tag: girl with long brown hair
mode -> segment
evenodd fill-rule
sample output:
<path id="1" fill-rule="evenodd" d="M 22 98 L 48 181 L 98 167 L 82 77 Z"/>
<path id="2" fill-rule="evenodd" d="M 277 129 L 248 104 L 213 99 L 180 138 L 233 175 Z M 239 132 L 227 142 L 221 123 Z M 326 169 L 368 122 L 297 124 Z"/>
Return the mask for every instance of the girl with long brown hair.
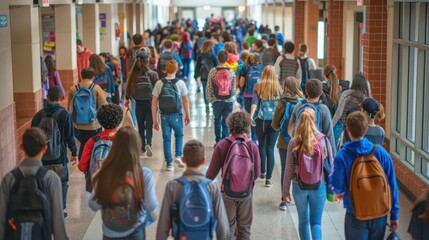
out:
<path id="1" fill-rule="evenodd" d="M 298 214 L 299 222 L 299 232 L 300 238 L 304 240 L 315 239 L 322 239 L 322 225 L 321 223 L 324 206 L 326 199 L 326 194 L 327 188 L 323 173 L 319 175 L 314 174 L 315 177 L 319 177 L 317 186 L 312 186 L 312 190 L 307 190 L 299 179 L 303 177 L 297 167 L 303 168 L 309 164 L 305 164 L 311 161 L 313 167 L 321 164 L 323 167 L 323 161 L 327 159 L 331 167 L 333 163 L 333 155 L 331 151 L 330 141 L 321 133 L 317 129 L 316 124 L 315 113 L 313 109 L 307 108 L 301 113 L 296 127 L 294 136 L 289 143 L 287 151 L 286 168 L 283 186 L 283 198 L 287 203 L 291 202 L 290 186 L 293 180 L 292 188 L 292 192 L 295 202 Z"/>
<path id="2" fill-rule="evenodd" d="M 111 70 L 103 61 L 100 56 L 96 54 L 92 54 L 89 59 L 90 61 L 90 66 L 95 72 L 95 77 L 93 81 L 93 83 L 94 83 L 100 86 L 104 91 L 108 93 L 107 99 L 109 103 L 111 100 L 112 95 L 115 95 L 115 87 L 114 83 L 113 74 Z"/>
<path id="3" fill-rule="evenodd" d="M 155 191 L 153 174 L 150 169 L 141 166 L 140 161 L 140 153 L 141 143 L 137 133 L 132 127 L 123 127 L 117 131 L 110 151 L 101 168 L 95 175 L 92 181 L 94 187 L 92 197 L 89 202 L 90 208 L 95 211 L 102 209 L 103 229 L 103 239 L 145 239 L 145 226 L 153 221 L 155 210 L 158 204 Z"/>
<path id="4" fill-rule="evenodd" d="M 291 138 L 287 132 L 287 127 L 294 107 L 296 103 L 304 99 L 304 95 L 301 91 L 298 79 L 292 76 L 288 76 L 283 83 L 283 95 L 278 103 L 276 108 L 271 126 L 276 130 L 280 132 L 278 139 L 277 146 L 279 153 L 281 165 L 281 187 L 283 187 L 283 181 L 284 173 L 286 165 L 286 159 L 288 144 Z M 280 210 L 285 211 L 287 210 L 287 205 L 283 198 L 279 206 Z M 286 130 L 281 132 L 281 129 Z M 287 114 L 284 113 L 287 111 Z"/>
<path id="5" fill-rule="evenodd" d="M 47 68 L 49 79 L 49 88 L 55 86 L 56 86 L 61 90 L 62 96 L 66 97 L 65 96 L 65 93 L 61 80 L 59 73 L 56 68 L 56 65 L 55 60 L 51 55 L 47 55 L 44 60 L 45 64 Z"/>
<path id="6" fill-rule="evenodd" d="M 282 90 L 280 86 L 273 66 L 269 65 L 262 71 L 261 82 L 256 84 L 253 95 L 251 111 L 250 115 L 253 119 L 256 112 L 257 112 L 254 125 L 259 145 L 261 161 L 261 178 L 266 178 L 265 186 L 269 187 L 273 185 L 271 180 L 275 162 L 274 155 L 274 147 L 278 137 L 279 133 L 271 126 L 277 103 L 282 94 Z"/>

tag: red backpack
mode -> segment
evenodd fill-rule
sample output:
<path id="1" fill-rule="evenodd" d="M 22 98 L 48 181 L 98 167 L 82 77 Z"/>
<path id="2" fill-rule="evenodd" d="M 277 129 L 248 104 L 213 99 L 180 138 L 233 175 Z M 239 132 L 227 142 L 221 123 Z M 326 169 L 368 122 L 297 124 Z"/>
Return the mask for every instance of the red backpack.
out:
<path id="1" fill-rule="evenodd" d="M 232 87 L 231 74 L 229 69 L 225 67 L 218 67 L 216 72 L 214 86 L 214 91 L 216 98 L 224 100 L 232 97 Z"/>
<path id="2" fill-rule="evenodd" d="M 297 153 L 297 160 L 295 164 L 295 170 L 296 178 L 300 186 L 301 190 L 314 190 L 318 189 L 321 182 L 324 176 L 324 162 L 325 156 L 322 144 L 321 143 L 322 139 L 326 137 L 322 134 L 316 134 L 315 137 L 314 148 L 314 152 L 313 156 L 310 156 L 301 151 Z"/>
<path id="3" fill-rule="evenodd" d="M 231 197 L 240 198 L 244 198 L 250 195 L 252 191 L 253 187 L 253 183 L 255 179 L 254 160 L 253 154 L 249 145 L 249 142 L 245 142 L 245 140 L 238 138 L 229 137 L 225 139 L 231 143 L 222 168 L 223 172 L 222 173 L 223 178 L 222 182 L 224 189 L 225 194 Z"/>

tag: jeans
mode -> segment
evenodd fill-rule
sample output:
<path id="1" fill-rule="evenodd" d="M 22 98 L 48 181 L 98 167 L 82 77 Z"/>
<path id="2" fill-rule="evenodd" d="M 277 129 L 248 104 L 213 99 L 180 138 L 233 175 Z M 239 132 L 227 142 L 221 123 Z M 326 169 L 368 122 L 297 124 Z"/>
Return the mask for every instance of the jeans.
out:
<path id="1" fill-rule="evenodd" d="M 356 219 L 354 215 L 350 213 L 346 213 L 345 220 L 345 235 L 346 239 L 359 240 L 375 240 L 384 239 L 387 221 L 387 215 L 376 219 L 370 220 L 360 220 Z"/>
<path id="2" fill-rule="evenodd" d="M 175 157 L 179 159 L 182 155 L 183 137 L 184 136 L 183 131 L 183 122 L 182 115 L 177 113 L 168 115 L 164 114 L 161 114 L 161 124 L 163 140 L 164 154 L 165 160 L 168 162 L 172 162 L 171 143 L 171 135 L 172 135 L 171 131 L 174 130 L 175 142 Z"/>
<path id="3" fill-rule="evenodd" d="M 229 240 L 236 240 L 234 239 L 242 240 L 246 240 L 250 239 L 251 231 L 251 226 L 253 219 L 253 204 L 252 206 L 253 198 L 253 193 L 247 197 L 243 198 L 233 198 L 228 196 L 223 192 L 222 195 L 229 223 L 230 229 Z"/>
<path id="4" fill-rule="evenodd" d="M 258 118 L 256 121 L 256 125 L 255 130 L 259 144 L 259 151 L 261 159 L 261 173 L 266 173 L 266 179 L 272 179 L 272 174 L 274 167 L 275 162 L 274 153 L 274 149 L 276 142 L 278 138 L 279 132 L 274 130 L 271 126 L 272 120 L 262 120 Z"/>
<path id="5" fill-rule="evenodd" d="M 226 121 L 227 116 L 232 112 L 233 108 L 233 102 L 226 102 L 220 101 L 222 102 L 214 102 L 213 105 L 213 109 L 215 129 L 215 137 L 216 143 L 225 138 L 229 136 L 229 129 L 227 124 Z"/>
<path id="6" fill-rule="evenodd" d="M 75 127 L 75 136 L 80 143 L 80 146 L 78 156 L 79 161 L 80 161 L 84 147 L 86 143 L 89 139 L 102 131 L 102 129 L 101 128 L 94 130 L 84 130 L 76 129 Z"/>
<path id="7" fill-rule="evenodd" d="M 203 89 L 202 94 L 203 94 L 204 102 L 207 106 L 208 102 L 206 94 L 207 80 L 207 79 L 201 79 L 201 81 Z"/>
<path id="8" fill-rule="evenodd" d="M 146 239 L 145 228 L 145 224 L 141 224 L 140 226 L 136 228 L 134 232 L 128 236 L 124 237 L 116 238 L 111 238 L 104 236 L 103 235 L 103 240 L 144 240 Z"/>
<path id="9" fill-rule="evenodd" d="M 69 179 L 69 173 L 67 164 L 66 163 L 64 164 L 58 164 L 44 165 L 45 168 L 52 170 L 59 176 L 62 184 L 63 200 L 63 209 L 66 209 L 67 195 L 69 184 L 68 185 Z"/>
<path id="10" fill-rule="evenodd" d="M 119 86 L 115 86 L 115 95 L 111 97 L 112 102 L 118 105 L 119 105 L 120 101 L 119 88 Z"/>
<path id="11" fill-rule="evenodd" d="M 286 161 L 287 153 L 287 149 L 282 149 L 280 148 L 278 149 L 280 158 L 281 166 L 281 192 L 283 191 L 283 187 L 284 175 L 286 168 Z M 283 198 L 282 199 L 283 201 Z"/>
<path id="12" fill-rule="evenodd" d="M 190 65 L 190 64 L 192 60 L 193 59 L 182 59 L 183 66 L 182 77 L 183 78 L 189 79 Z M 188 86 L 188 84 L 190 83 L 186 82 Z"/>
<path id="13" fill-rule="evenodd" d="M 326 183 L 322 182 L 317 190 L 301 190 L 298 182 L 294 181 L 292 189 L 293 195 L 295 202 L 299 220 L 299 233 L 301 240 L 322 240 L 322 227 L 321 225 L 322 215 L 326 199 Z M 311 229 L 311 238 L 310 235 L 310 227 Z"/>
<path id="14" fill-rule="evenodd" d="M 252 102 L 252 98 L 248 98 L 244 97 L 244 107 L 245 111 L 249 113 L 250 114 Z M 251 137 L 252 141 L 256 141 L 257 139 L 257 135 L 255 129 L 256 128 L 251 126 L 250 133 L 251 131 Z"/>
<path id="15" fill-rule="evenodd" d="M 150 101 L 136 101 L 136 105 L 135 107 L 138 129 L 142 144 L 143 149 L 144 149 L 146 145 L 152 146 L 153 126 L 152 114 L 151 109 L 151 105 Z"/>

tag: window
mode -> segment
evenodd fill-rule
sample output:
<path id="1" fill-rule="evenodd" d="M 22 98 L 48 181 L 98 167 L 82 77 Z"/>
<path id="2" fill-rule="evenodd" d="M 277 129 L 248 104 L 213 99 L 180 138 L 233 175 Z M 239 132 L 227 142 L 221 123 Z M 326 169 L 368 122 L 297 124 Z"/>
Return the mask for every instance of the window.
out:
<path id="1" fill-rule="evenodd" d="M 423 159 L 422 170 L 422 174 L 425 178 L 429 180 L 429 162 L 424 160 Z"/>
<path id="2" fill-rule="evenodd" d="M 426 6 L 426 28 L 425 26 L 426 32 L 426 44 L 429 44 L 429 3 L 427 3 Z"/>
<path id="3" fill-rule="evenodd" d="M 408 47 L 408 54 L 409 58 L 408 63 L 408 82 L 405 87 L 407 88 L 407 103 L 408 101 L 407 108 L 407 119 L 406 123 L 407 127 L 406 132 L 406 136 L 409 141 L 414 142 L 415 140 L 415 130 L 416 108 L 416 97 L 417 75 L 417 65 L 418 67 L 417 58 L 418 53 L 417 48 Z"/>
<path id="4" fill-rule="evenodd" d="M 417 36 L 418 30 L 417 32 L 418 24 L 418 19 L 419 15 L 418 12 L 417 3 L 409 3 L 410 7 L 409 18 L 409 40 L 417 42 L 418 40 Z"/>
<path id="5" fill-rule="evenodd" d="M 423 127 L 423 131 L 422 146 L 424 150 L 428 153 L 429 153 L 429 107 L 425 106 L 427 107 L 423 107 L 423 121 L 422 123 Z M 425 55 L 424 82 L 424 93 L 425 93 L 423 102 L 428 103 L 429 101 L 429 55 L 429 51 L 425 51 Z"/>

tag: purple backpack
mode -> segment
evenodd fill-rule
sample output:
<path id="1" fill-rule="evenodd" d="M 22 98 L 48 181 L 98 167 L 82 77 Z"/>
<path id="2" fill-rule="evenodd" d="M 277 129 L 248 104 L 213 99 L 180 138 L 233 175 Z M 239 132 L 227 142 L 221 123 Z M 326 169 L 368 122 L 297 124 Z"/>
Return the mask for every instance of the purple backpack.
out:
<path id="1" fill-rule="evenodd" d="M 225 194 L 231 197 L 240 198 L 244 198 L 250 195 L 251 191 L 252 192 L 255 175 L 254 166 L 254 160 L 253 155 L 248 142 L 245 142 L 245 139 L 237 139 L 230 137 L 224 139 L 231 142 L 223 167 L 223 180 L 222 182 L 224 189 Z"/>
<path id="2" fill-rule="evenodd" d="M 323 147 L 321 141 L 325 136 L 322 134 L 316 134 L 315 136 L 316 140 L 314 144 L 314 152 L 313 156 L 309 156 L 302 151 L 297 153 L 297 161 L 295 167 L 295 171 L 298 182 L 300 186 L 301 190 L 315 190 L 319 188 L 320 183 L 324 177 L 323 173 L 324 167 L 324 159 L 325 159 Z"/>

